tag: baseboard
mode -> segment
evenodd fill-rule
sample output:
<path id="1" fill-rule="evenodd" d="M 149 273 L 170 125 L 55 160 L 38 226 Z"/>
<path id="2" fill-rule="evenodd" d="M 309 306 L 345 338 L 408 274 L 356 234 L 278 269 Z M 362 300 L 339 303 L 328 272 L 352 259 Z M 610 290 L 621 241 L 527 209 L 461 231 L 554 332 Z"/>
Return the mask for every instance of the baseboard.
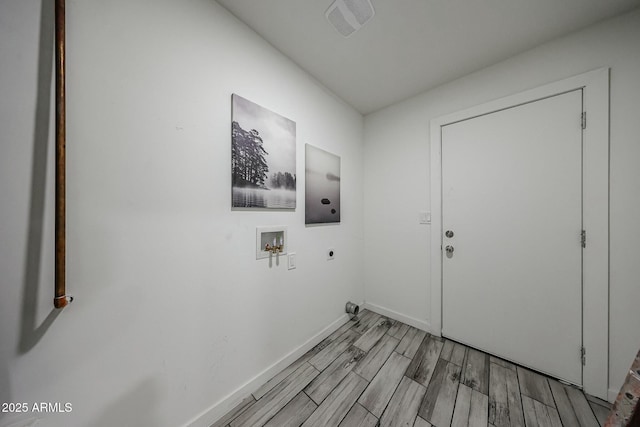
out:
<path id="1" fill-rule="evenodd" d="M 395 311 L 369 302 L 365 302 L 363 307 L 374 312 L 404 323 L 419 329 L 439 336 L 440 335 L 439 331 L 438 334 L 431 330 L 431 326 L 428 322 L 411 317 Z"/>
<path id="2" fill-rule="evenodd" d="M 345 313 L 332 323 L 321 331 L 312 337 L 303 344 L 263 371 L 243 385 L 198 415 L 184 426 L 186 427 L 209 427 L 231 410 L 243 400 L 273 377 L 323 340 L 349 320 L 349 316 Z"/>

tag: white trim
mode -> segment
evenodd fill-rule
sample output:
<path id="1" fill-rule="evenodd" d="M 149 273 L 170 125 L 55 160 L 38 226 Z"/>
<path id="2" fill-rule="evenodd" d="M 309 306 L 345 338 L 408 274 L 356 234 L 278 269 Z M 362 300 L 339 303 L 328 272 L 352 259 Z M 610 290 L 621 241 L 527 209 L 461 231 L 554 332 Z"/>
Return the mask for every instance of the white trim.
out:
<path id="1" fill-rule="evenodd" d="M 431 156 L 431 210 L 432 214 L 431 253 L 431 325 L 433 335 L 440 335 L 442 326 L 442 262 L 441 243 L 442 239 L 441 140 L 441 126 L 562 93 L 582 88 L 584 95 L 584 108 L 587 113 L 587 126 L 583 133 L 584 202 L 583 223 L 587 233 L 587 246 L 583 252 L 583 340 L 586 351 L 586 364 L 583 368 L 583 385 L 585 392 L 603 399 L 608 399 L 608 336 L 609 272 L 609 68 L 602 68 L 523 92 L 502 98 L 458 112 L 431 120 L 430 126 Z"/>
<path id="2" fill-rule="evenodd" d="M 199 414 L 186 424 L 185 427 L 209 427 L 231 410 L 243 400 L 276 375 L 346 323 L 350 317 L 345 313 L 321 331 L 312 337 L 303 344 L 263 371 L 231 393 L 204 411 Z"/>
<path id="3" fill-rule="evenodd" d="M 614 403 L 616 399 L 618 394 L 619 394 L 619 390 L 615 390 L 610 388 L 608 391 L 608 397 L 607 401 L 610 403 Z"/>
<path id="4" fill-rule="evenodd" d="M 383 307 L 368 302 L 364 302 L 364 307 L 362 307 L 374 312 L 401 322 L 427 332 L 431 333 L 431 326 L 428 322 L 421 320 L 408 316 L 387 308 Z"/>

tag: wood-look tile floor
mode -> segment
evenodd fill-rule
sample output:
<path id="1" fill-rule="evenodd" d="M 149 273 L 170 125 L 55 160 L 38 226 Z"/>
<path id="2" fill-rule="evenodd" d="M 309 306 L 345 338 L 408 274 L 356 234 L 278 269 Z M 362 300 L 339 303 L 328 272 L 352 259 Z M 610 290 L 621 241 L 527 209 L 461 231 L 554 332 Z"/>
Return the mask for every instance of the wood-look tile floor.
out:
<path id="1" fill-rule="evenodd" d="M 597 427 L 603 425 L 610 407 L 608 403 L 584 394 L 578 389 L 450 340 L 438 338 L 402 323 L 365 310 L 356 321 L 350 321 L 261 387 L 211 427 L 241 427 L 258 426 L 281 427 L 295 426 L 312 427 L 385 427 L 512 426 L 535 427 Z"/>

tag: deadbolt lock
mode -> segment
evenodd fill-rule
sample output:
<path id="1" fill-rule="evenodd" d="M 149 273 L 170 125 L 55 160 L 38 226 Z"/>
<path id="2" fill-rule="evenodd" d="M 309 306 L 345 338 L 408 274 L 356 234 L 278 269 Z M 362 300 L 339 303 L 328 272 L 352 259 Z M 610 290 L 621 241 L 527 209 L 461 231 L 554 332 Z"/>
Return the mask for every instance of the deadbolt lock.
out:
<path id="1" fill-rule="evenodd" d="M 454 232 L 452 230 L 448 230 L 445 232 L 445 236 L 448 238 L 452 238 L 454 236 Z"/>

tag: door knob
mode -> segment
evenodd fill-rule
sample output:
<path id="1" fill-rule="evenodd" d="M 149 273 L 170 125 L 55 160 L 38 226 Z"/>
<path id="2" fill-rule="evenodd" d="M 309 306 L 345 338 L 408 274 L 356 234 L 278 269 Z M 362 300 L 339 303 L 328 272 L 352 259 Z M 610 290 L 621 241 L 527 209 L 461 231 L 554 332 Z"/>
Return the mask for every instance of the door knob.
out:
<path id="1" fill-rule="evenodd" d="M 454 236 L 454 232 L 452 230 L 448 230 L 445 232 L 445 236 L 448 238 L 452 238 Z"/>
<path id="2" fill-rule="evenodd" d="M 446 254 L 453 254 L 454 250 L 454 247 L 450 245 L 448 245 L 445 247 L 445 251 L 448 253 Z"/>

